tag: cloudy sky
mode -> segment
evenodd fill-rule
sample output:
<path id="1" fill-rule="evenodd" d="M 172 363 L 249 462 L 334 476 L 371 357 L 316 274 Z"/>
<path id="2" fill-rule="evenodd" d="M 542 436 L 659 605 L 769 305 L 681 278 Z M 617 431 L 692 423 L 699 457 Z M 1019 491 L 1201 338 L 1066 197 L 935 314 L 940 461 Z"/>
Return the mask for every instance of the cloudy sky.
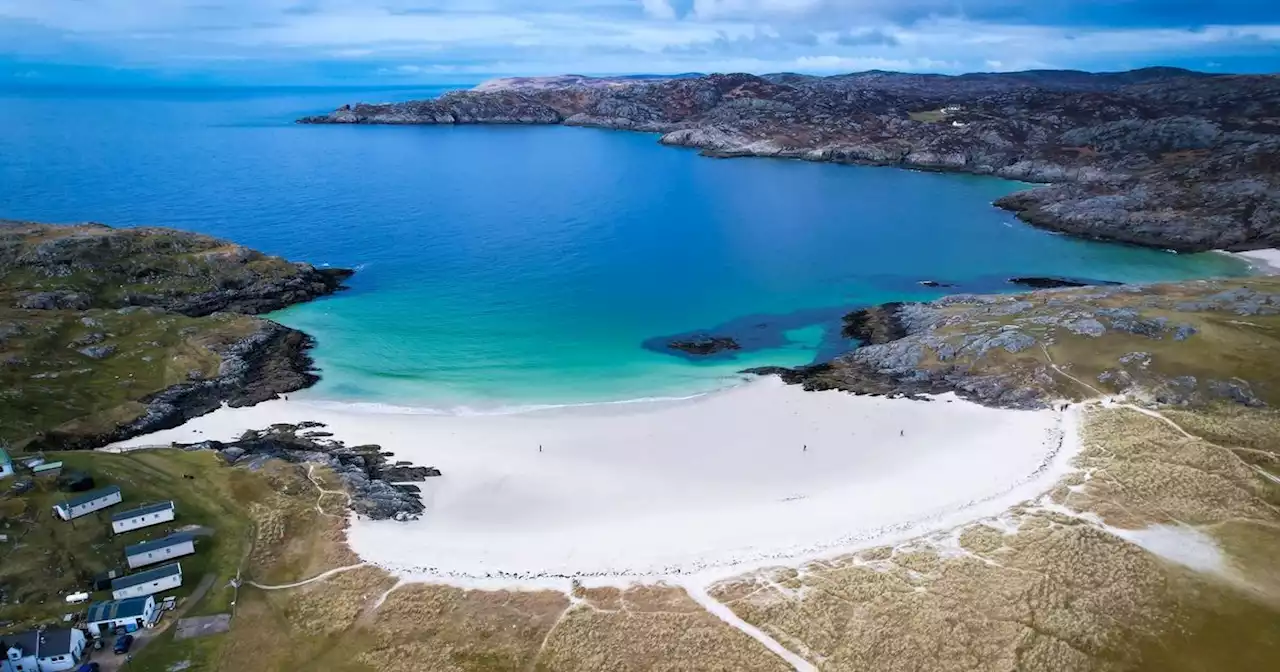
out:
<path id="1" fill-rule="evenodd" d="M 235 0 L 0 0 L 0 81 L 124 81 L 323 84 L 412 83 L 473 80 L 496 74 L 609 73 L 720 71 L 832 73 L 876 69 L 954 73 L 1042 68 L 1123 69 L 1160 64 L 1214 71 L 1280 72 L 1280 0 Z"/>

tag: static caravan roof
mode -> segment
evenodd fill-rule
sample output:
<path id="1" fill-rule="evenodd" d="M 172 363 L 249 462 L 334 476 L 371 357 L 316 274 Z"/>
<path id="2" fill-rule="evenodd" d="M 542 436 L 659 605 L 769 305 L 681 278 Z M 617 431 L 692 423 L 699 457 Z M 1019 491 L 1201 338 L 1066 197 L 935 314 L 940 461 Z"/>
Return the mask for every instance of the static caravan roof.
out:
<path id="1" fill-rule="evenodd" d="M 0 643 L 4 648 L 15 647 L 22 649 L 25 655 L 36 655 L 37 650 L 41 658 L 67 654 L 71 652 L 71 641 L 72 637 L 70 629 L 47 629 L 42 631 L 30 631 L 8 635 L 0 635 Z"/>
<path id="2" fill-rule="evenodd" d="M 69 499 L 65 502 L 65 506 L 71 508 L 85 504 L 102 498 L 110 495 L 120 493 L 120 487 L 112 485 L 108 487 L 88 492 Z"/>
<path id="3" fill-rule="evenodd" d="M 98 602 L 90 606 L 87 617 L 88 622 L 93 623 L 129 618 L 142 617 L 146 610 L 146 606 L 149 600 L 154 599 L 149 596 L 118 600 Z"/>
<path id="4" fill-rule="evenodd" d="M 181 575 L 180 563 L 172 563 L 152 570 L 129 575 L 113 580 L 111 586 L 113 590 L 118 590 L 142 584 L 175 575 Z"/>
<path id="5" fill-rule="evenodd" d="M 125 547 L 125 553 L 127 557 L 137 555 L 183 543 L 194 539 L 196 535 L 186 532 L 178 532 L 162 538 L 132 545 Z"/>
<path id="6" fill-rule="evenodd" d="M 143 506 L 135 509 L 113 514 L 111 518 L 112 522 L 130 519 L 136 517 L 152 513 L 174 509 L 174 505 L 173 501 L 168 501 Z"/>
<path id="7" fill-rule="evenodd" d="M 63 462 L 59 461 L 57 462 L 47 463 L 38 465 L 32 468 L 33 473 L 39 474 L 45 472 L 61 469 L 63 466 Z"/>

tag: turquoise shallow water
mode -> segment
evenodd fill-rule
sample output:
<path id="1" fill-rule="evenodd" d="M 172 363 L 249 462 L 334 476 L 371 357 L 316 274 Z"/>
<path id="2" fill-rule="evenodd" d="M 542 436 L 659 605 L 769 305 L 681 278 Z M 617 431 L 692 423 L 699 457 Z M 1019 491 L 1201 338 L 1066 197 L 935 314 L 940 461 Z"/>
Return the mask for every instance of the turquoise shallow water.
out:
<path id="1" fill-rule="evenodd" d="M 555 127 L 299 127 L 290 120 L 356 99 L 389 100 L 431 95 L 434 90 L 279 91 L 11 92 L 0 96 L 0 217 L 58 221 L 95 220 L 117 225 L 165 225 L 207 232 L 291 258 L 359 268 L 350 292 L 278 313 L 275 318 L 316 335 L 323 382 L 306 394 L 326 398 L 456 408 L 587 402 L 696 393 L 722 386 L 746 366 L 807 363 L 845 348 L 834 330 L 840 314 L 857 305 L 940 296 L 917 282 L 928 279 L 957 283 L 964 291 L 1010 291 L 1002 280 L 1012 275 L 1061 275 L 1132 282 L 1247 273 L 1246 266 L 1223 255 L 1184 255 L 1076 240 L 1031 229 L 990 204 L 996 197 L 1027 185 L 986 178 L 760 159 L 716 160 L 657 144 L 654 135 Z M 735 356 L 696 362 L 653 347 L 662 337 L 703 330 L 735 335 L 750 347 Z"/>

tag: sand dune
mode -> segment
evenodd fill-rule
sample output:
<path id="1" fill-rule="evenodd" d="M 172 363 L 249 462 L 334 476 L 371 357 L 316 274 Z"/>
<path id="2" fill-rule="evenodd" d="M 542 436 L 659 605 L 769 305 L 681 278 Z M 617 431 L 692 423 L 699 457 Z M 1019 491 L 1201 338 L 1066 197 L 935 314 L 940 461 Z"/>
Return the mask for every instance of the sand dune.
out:
<path id="1" fill-rule="evenodd" d="M 726 391 L 684 401 L 577 407 L 508 415 L 452 416 L 391 412 L 297 399 L 275 401 L 244 409 L 223 409 L 176 429 L 125 442 L 124 447 L 231 438 L 276 422 L 321 421 L 343 442 L 380 444 L 400 459 L 439 467 L 445 475 L 425 485 L 426 516 L 414 522 L 356 520 L 349 531 L 352 548 L 364 559 L 404 575 L 462 582 L 497 578 L 533 580 L 572 576 L 623 579 L 732 572 L 771 562 L 823 555 L 907 538 L 994 514 L 1046 490 L 1063 474 L 1076 447 L 1072 413 L 993 410 L 950 397 L 927 401 L 857 397 L 838 392 L 810 393 L 764 378 Z"/>

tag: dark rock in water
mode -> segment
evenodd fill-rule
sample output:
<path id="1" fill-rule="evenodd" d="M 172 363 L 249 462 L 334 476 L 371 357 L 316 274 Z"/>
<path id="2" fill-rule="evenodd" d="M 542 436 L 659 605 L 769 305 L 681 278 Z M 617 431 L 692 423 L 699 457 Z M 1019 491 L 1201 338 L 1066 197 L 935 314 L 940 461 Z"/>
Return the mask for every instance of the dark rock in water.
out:
<path id="1" fill-rule="evenodd" d="M 941 282 L 930 280 L 921 280 L 918 284 L 925 287 L 934 288 L 948 288 L 955 287 L 955 284 Z"/>
<path id="2" fill-rule="evenodd" d="M 777 375 L 787 384 L 803 384 L 806 390 L 825 389 L 812 385 L 812 379 L 832 369 L 832 365 L 828 363 L 823 363 L 791 368 L 787 367 L 770 366 L 745 369 L 739 373 L 762 376 Z"/>
<path id="3" fill-rule="evenodd" d="M 1094 286 L 1111 286 L 1120 285 L 1121 283 L 1110 281 L 1063 278 L 1059 277 L 1045 277 L 1030 276 L 1026 277 L 1014 277 L 1009 279 L 1009 283 L 1034 289 L 1068 288 Z"/>
<path id="4" fill-rule="evenodd" d="M 668 347 L 693 355 L 710 355 L 722 352 L 740 350 L 741 346 L 732 338 L 721 336 L 700 335 L 685 339 L 680 339 L 670 342 Z"/>
<path id="5" fill-rule="evenodd" d="M 902 303 L 892 302 L 848 313 L 844 318 L 843 337 L 861 341 L 865 344 L 876 344 L 887 343 L 902 338 L 907 332 L 905 327 L 898 318 L 898 310 L 902 307 Z"/>
<path id="6" fill-rule="evenodd" d="M 316 435 L 327 432 L 306 431 L 325 426 L 320 423 L 306 422 L 298 425 L 277 424 L 263 430 L 249 431 L 233 442 L 206 441 L 197 444 L 177 445 L 178 449 L 214 449 L 230 464 L 249 462 L 248 458 L 274 458 L 294 463 L 318 464 L 330 468 L 342 481 L 352 498 L 351 508 L 359 514 L 375 519 L 411 520 L 424 512 L 419 489 L 404 483 L 440 476 L 441 472 L 433 467 L 417 467 L 402 463 L 390 463 L 379 445 L 346 446 L 343 442 Z"/>

